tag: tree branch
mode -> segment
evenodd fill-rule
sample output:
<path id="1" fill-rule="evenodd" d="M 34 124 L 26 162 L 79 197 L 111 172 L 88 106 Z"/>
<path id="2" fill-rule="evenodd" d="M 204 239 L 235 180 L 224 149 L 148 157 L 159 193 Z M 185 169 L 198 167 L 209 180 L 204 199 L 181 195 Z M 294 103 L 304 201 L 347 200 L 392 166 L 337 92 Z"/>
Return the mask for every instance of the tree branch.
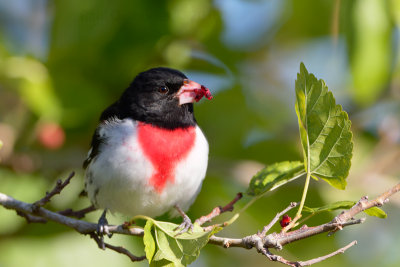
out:
<path id="1" fill-rule="evenodd" d="M 287 208 L 277 214 L 269 224 L 263 228 L 263 231 L 261 233 L 262 236 L 266 235 L 266 234 L 279 219 L 279 218 L 290 210 L 298 205 L 298 203 L 294 202 L 292 202 Z"/>
<path id="2" fill-rule="evenodd" d="M 80 219 L 84 217 L 88 213 L 95 211 L 97 209 L 93 206 L 95 205 L 92 205 L 88 207 L 80 210 L 75 211 L 71 209 L 67 209 L 62 211 L 58 211 L 59 214 L 70 217 L 74 217 Z"/>
<path id="3" fill-rule="evenodd" d="M 262 254 L 272 261 L 276 261 L 290 266 L 297 267 L 308 266 L 325 260 L 338 254 L 343 253 L 349 248 L 357 244 L 357 241 L 352 242 L 346 246 L 336 251 L 326 255 L 311 260 L 305 261 L 291 261 L 287 260 L 281 256 L 276 255 L 271 253 L 268 249 L 265 248 L 260 245 L 259 244 L 257 248 L 258 252 Z"/>
<path id="4" fill-rule="evenodd" d="M 284 233 L 274 233 L 264 236 L 263 236 L 276 221 L 279 216 L 275 216 L 271 223 L 264 228 L 263 232 L 245 237 L 241 239 L 235 239 L 223 237 L 212 236 L 209 241 L 209 243 L 225 247 L 225 248 L 234 247 L 242 247 L 248 249 L 255 247 L 259 252 L 266 256 L 273 261 L 277 261 L 292 266 L 307 266 L 343 252 L 357 243 L 354 241 L 347 246 L 337 251 L 322 257 L 303 262 L 291 262 L 286 260 L 279 256 L 274 255 L 269 252 L 267 248 L 274 248 L 280 250 L 284 246 L 290 243 L 311 237 L 315 235 L 327 232 L 333 233 L 344 228 L 344 227 L 356 224 L 360 224 L 364 222 L 366 218 L 362 218 L 357 220 L 351 219 L 357 214 L 369 208 L 377 206 L 379 207 L 388 202 L 389 197 L 400 191 L 400 183 L 399 183 L 382 194 L 372 201 L 368 201 L 368 197 L 362 197 L 352 208 L 337 215 L 331 222 L 313 227 L 308 227 L 305 225 L 299 229 Z M 280 215 L 286 212 L 285 210 L 277 214 Z"/>
<path id="5" fill-rule="evenodd" d="M 322 261 L 339 254 L 343 254 L 347 249 L 357 244 L 357 241 L 353 241 L 346 246 L 334 252 L 327 255 L 323 256 L 307 261 L 301 261 L 299 262 L 300 266 L 308 266 Z"/>
<path id="6" fill-rule="evenodd" d="M 226 206 L 222 207 L 219 206 L 213 209 L 212 212 L 207 215 L 203 216 L 202 216 L 195 221 L 196 224 L 197 222 L 200 226 L 202 225 L 206 222 L 208 222 L 212 220 L 214 218 L 225 212 L 229 211 L 233 211 L 234 207 L 234 204 L 242 198 L 243 194 L 241 193 L 237 193 L 236 197 L 229 203 Z"/>
<path id="7" fill-rule="evenodd" d="M 305 225 L 298 229 L 289 232 L 273 233 L 266 235 L 270 228 L 278 221 L 279 217 L 294 207 L 296 203 L 292 203 L 284 210 L 276 215 L 268 225 L 264 227 L 262 232 L 251 235 L 241 238 L 235 238 L 219 237 L 214 235 L 210 237 L 209 243 L 227 248 L 232 247 L 240 247 L 248 249 L 254 248 L 261 253 L 273 261 L 277 261 L 290 266 L 307 266 L 321 261 L 345 251 L 356 243 L 356 240 L 344 247 L 328 255 L 305 261 L 292 262 L 269 252 L 268 248 L 274 248 L 280 250 L 284 246 L 290 243 L 311 237 L 315 235 L 327 232 L 333 233 L 348 226 L 363 223 L 365 218 L 354 220 L 353 217 L 357 214 L 369 208 L 377 206 L 381 206 L 388 202 L 389 197 L 400 191 L 400 183 L 391 188 L 372 201 L 368 201 L 368 197 L 363 197 L 350 209 L 339 214 L 330 222 L 313 227 L 309 227 Z M 64 187 L 68 184 L 73 175 L 72 173 L 64 182 L 58 182 L 54 189 L 43 198 L 33 204 L 22 202 L 0 192 L 0 205 L 8 209 L 14 210 L 20 215 L 27 219 L 28 222 L 34 223 L 52 221 L 69 227 L 82 234 L 89 234 L 97 243 L 99 238 L 95 233 L 97 229 L 97 224 L 75 219 L 64 215 L 67 214 L 72 215 L 65 211 L 61 212 L 53 212 L 43 207 L 55 194 L 59 194 Z M 128 235 L 142 237 L 144 233 L 143 228 L 133 227 L 127 227 L 125 224 L 108 226 L 110 233 Z M 218 213 L 215 208 L 211 213 L 198 219 L 201 224 L 214 218 L 223 212 L 233 209 L 233 205 L 242 197 L 238 194 L 235 199 L 223 208 L 218 207 Z M 145 259 L 145 256 L 137 257 L 124 248 L 115 246 L 105 243 L 105 247 L 127 256 L 133 261 L 140 261 Z M 91 211 L 94 207 L 89 207 L 82 212 Z"/>
<path id="8" fill-rule="evenodd" d="M 399 183 L 383 193 L 372 201 L 368 201 L 368 196 L 363 196 L 350 210 L 343 212 L 337 216 L 336 216 L 332 222 L 337 222 L 339 223 L 347 221 L 354 217 L 357 214 L 363 211 L 372 207 L 380 207 L 387 203 L 389 201 L 389 197 L 396 193 L 400 191 L 400 183 Z"/>
<path id="9" fill-rule="evenodd" d="M 110 249 L 119 253 L 123 254 L 127 256 L 131 259 L 132 262 L 141 261 L 145 260 L 146 258 L 146 256 L 139 256 L 139 257 L 132 254 L 131 252 L 124 248 L 120 246 L 114 246 L 110 244 L 103 242 L 96 233 L 92 232 L 91 234 L 90 232 L 90 237 L 95 240 L 95 241 L 100 249 L 103 249 L 103 245 L 106 248 Z"/>
<path id="10" fill-rule="evenodd" d="M 81 220 L 74 219 L 49 210 L 45 208 L 41 207 L 37 208 L 34 204 L 26 203 L 15 199 L 0 192 L 0 204 L 7 209 L 16 210 L 14 211 L 20 212 L 44 219 L 48 221 L 53 221 L 66 226 L 73 229 L 82 234 L 89 234 L 97 230 L 97 223 L 92 223 Z M 139 228 L 127 228 L 122 225 L 110 225 L 110 233 L 117 234 L 122 234 L 136 236 L 143 236 L 143 230 Z"/>
<path id="11" fill-rule="evenodd" d="M 74 177 L 75 173 L 76 172 L 71 172 L 70 174 L 64 182 L 63 183 L 61 179 L 57 180 L 55 187 L 50 192 L 46 192 L 46 193 L 45 197 L 44 197 L 38 201 L 35 202 L 34 205 L 41 207 L 48 203 L 54 195 L 58 194 L 69 184 L 71 179 Z"/>

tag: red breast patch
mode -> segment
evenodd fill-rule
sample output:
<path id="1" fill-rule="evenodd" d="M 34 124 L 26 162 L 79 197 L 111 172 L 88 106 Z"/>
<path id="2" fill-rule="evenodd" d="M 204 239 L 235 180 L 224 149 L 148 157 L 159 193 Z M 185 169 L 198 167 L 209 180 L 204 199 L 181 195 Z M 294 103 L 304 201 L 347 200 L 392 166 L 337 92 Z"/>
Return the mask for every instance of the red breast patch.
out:
<path id="1" fill-rule="evenodd" d="M 151 162 L 154 168 L 154 172 L 150 179 L 150 183 L 157 192 L 161 193 L 165 186 L 167 181 L 174 182 L 175 168 L 178 163 L 188 155 L 194 144 L 196 135 L 195 127 L 181 128 L 173 130 L 164 129 L 140 122 L 138 123 L 138 141 L 145 155 Z"/>

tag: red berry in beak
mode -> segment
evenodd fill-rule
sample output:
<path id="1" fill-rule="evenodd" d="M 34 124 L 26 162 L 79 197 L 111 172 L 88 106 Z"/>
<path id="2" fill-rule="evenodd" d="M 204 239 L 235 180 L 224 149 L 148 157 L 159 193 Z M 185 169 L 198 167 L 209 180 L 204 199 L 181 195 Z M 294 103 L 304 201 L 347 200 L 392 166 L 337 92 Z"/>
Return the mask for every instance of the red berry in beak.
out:
<path id="1" fill-rule="evenodd" d="M 210 101 L 213 97 L 209 89 L 204 86 L 197 83 L 189 80 L 185 80 L 184 83 L 180 89 L 177 94 L 177 96 L 179 99 L 179 104 L 181 105 L 183 104 L 196 102 L 200 101 L 203 97 L 204 95 Z"/>

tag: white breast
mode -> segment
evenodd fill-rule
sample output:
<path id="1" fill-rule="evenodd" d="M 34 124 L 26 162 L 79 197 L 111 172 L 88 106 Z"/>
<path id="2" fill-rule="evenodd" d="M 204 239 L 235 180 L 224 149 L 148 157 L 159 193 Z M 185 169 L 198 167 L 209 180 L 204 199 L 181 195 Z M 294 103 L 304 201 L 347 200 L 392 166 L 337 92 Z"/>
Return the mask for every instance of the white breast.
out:
<path id="1" fill-rule="evenodd" d="M 182 160 L 176 167 L 174 183 L 167 182 L 163 191 L 159 194 L 148 182 L 154 171 L 152 164 L 144 155 L 137 140 L 137 122 L 130 119 L 109 121 L 102 126 L 99 132 L 100 136 L 105 138 L 105 143 L 100 146 L 101 153 L 90 163 L 86 170 L 86 188 L 89 197 L 96 207 L 110 210 L 131 216 L 137 215 L 158 216 L 170 210 L 176 203 L 184 210 L 188 209 L 199 192 L 206 173 L 208 158 L 208 143 L 200 128 L 196 125 L 196 136 L 193 148 L 189 153 L 186 159 Z"/>

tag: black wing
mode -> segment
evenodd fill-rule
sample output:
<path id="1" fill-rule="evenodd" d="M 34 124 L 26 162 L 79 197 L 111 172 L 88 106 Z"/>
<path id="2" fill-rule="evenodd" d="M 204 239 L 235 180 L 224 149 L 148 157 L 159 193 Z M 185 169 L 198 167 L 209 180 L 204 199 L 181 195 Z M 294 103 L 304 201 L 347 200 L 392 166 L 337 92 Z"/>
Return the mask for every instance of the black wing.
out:
<path id="1" fill-rule="evenodd" d="M 100 117 L 100 124 L 97 128 L 93 135 L 91 143 L 91 149 L 89 154 L 85 161 L 83 163 L 83 167 L 85 170 L 90 163 L 98 154 L 99 153 L 101 144 L 105 142 L 106 138 L 107 137 L 101 136 L 100 137 L 99 131 L 102 123 L 112 118 L 117 118 L 122 119 L 123 116 L 119 108 L 119 101 L 118 101 L 113 104 L 103 111 Z"/>
<path id="2" fill-rule="evenodd" d="M 97 128 L 92 138 L 90 152 L 88 156 L 83 163 L 83 167 L 85 170 L 90 163 L 98 154 L 100 145 L 104 142 L 105 138 L 100 137 L 99 133 L 99 128 Z"/>

